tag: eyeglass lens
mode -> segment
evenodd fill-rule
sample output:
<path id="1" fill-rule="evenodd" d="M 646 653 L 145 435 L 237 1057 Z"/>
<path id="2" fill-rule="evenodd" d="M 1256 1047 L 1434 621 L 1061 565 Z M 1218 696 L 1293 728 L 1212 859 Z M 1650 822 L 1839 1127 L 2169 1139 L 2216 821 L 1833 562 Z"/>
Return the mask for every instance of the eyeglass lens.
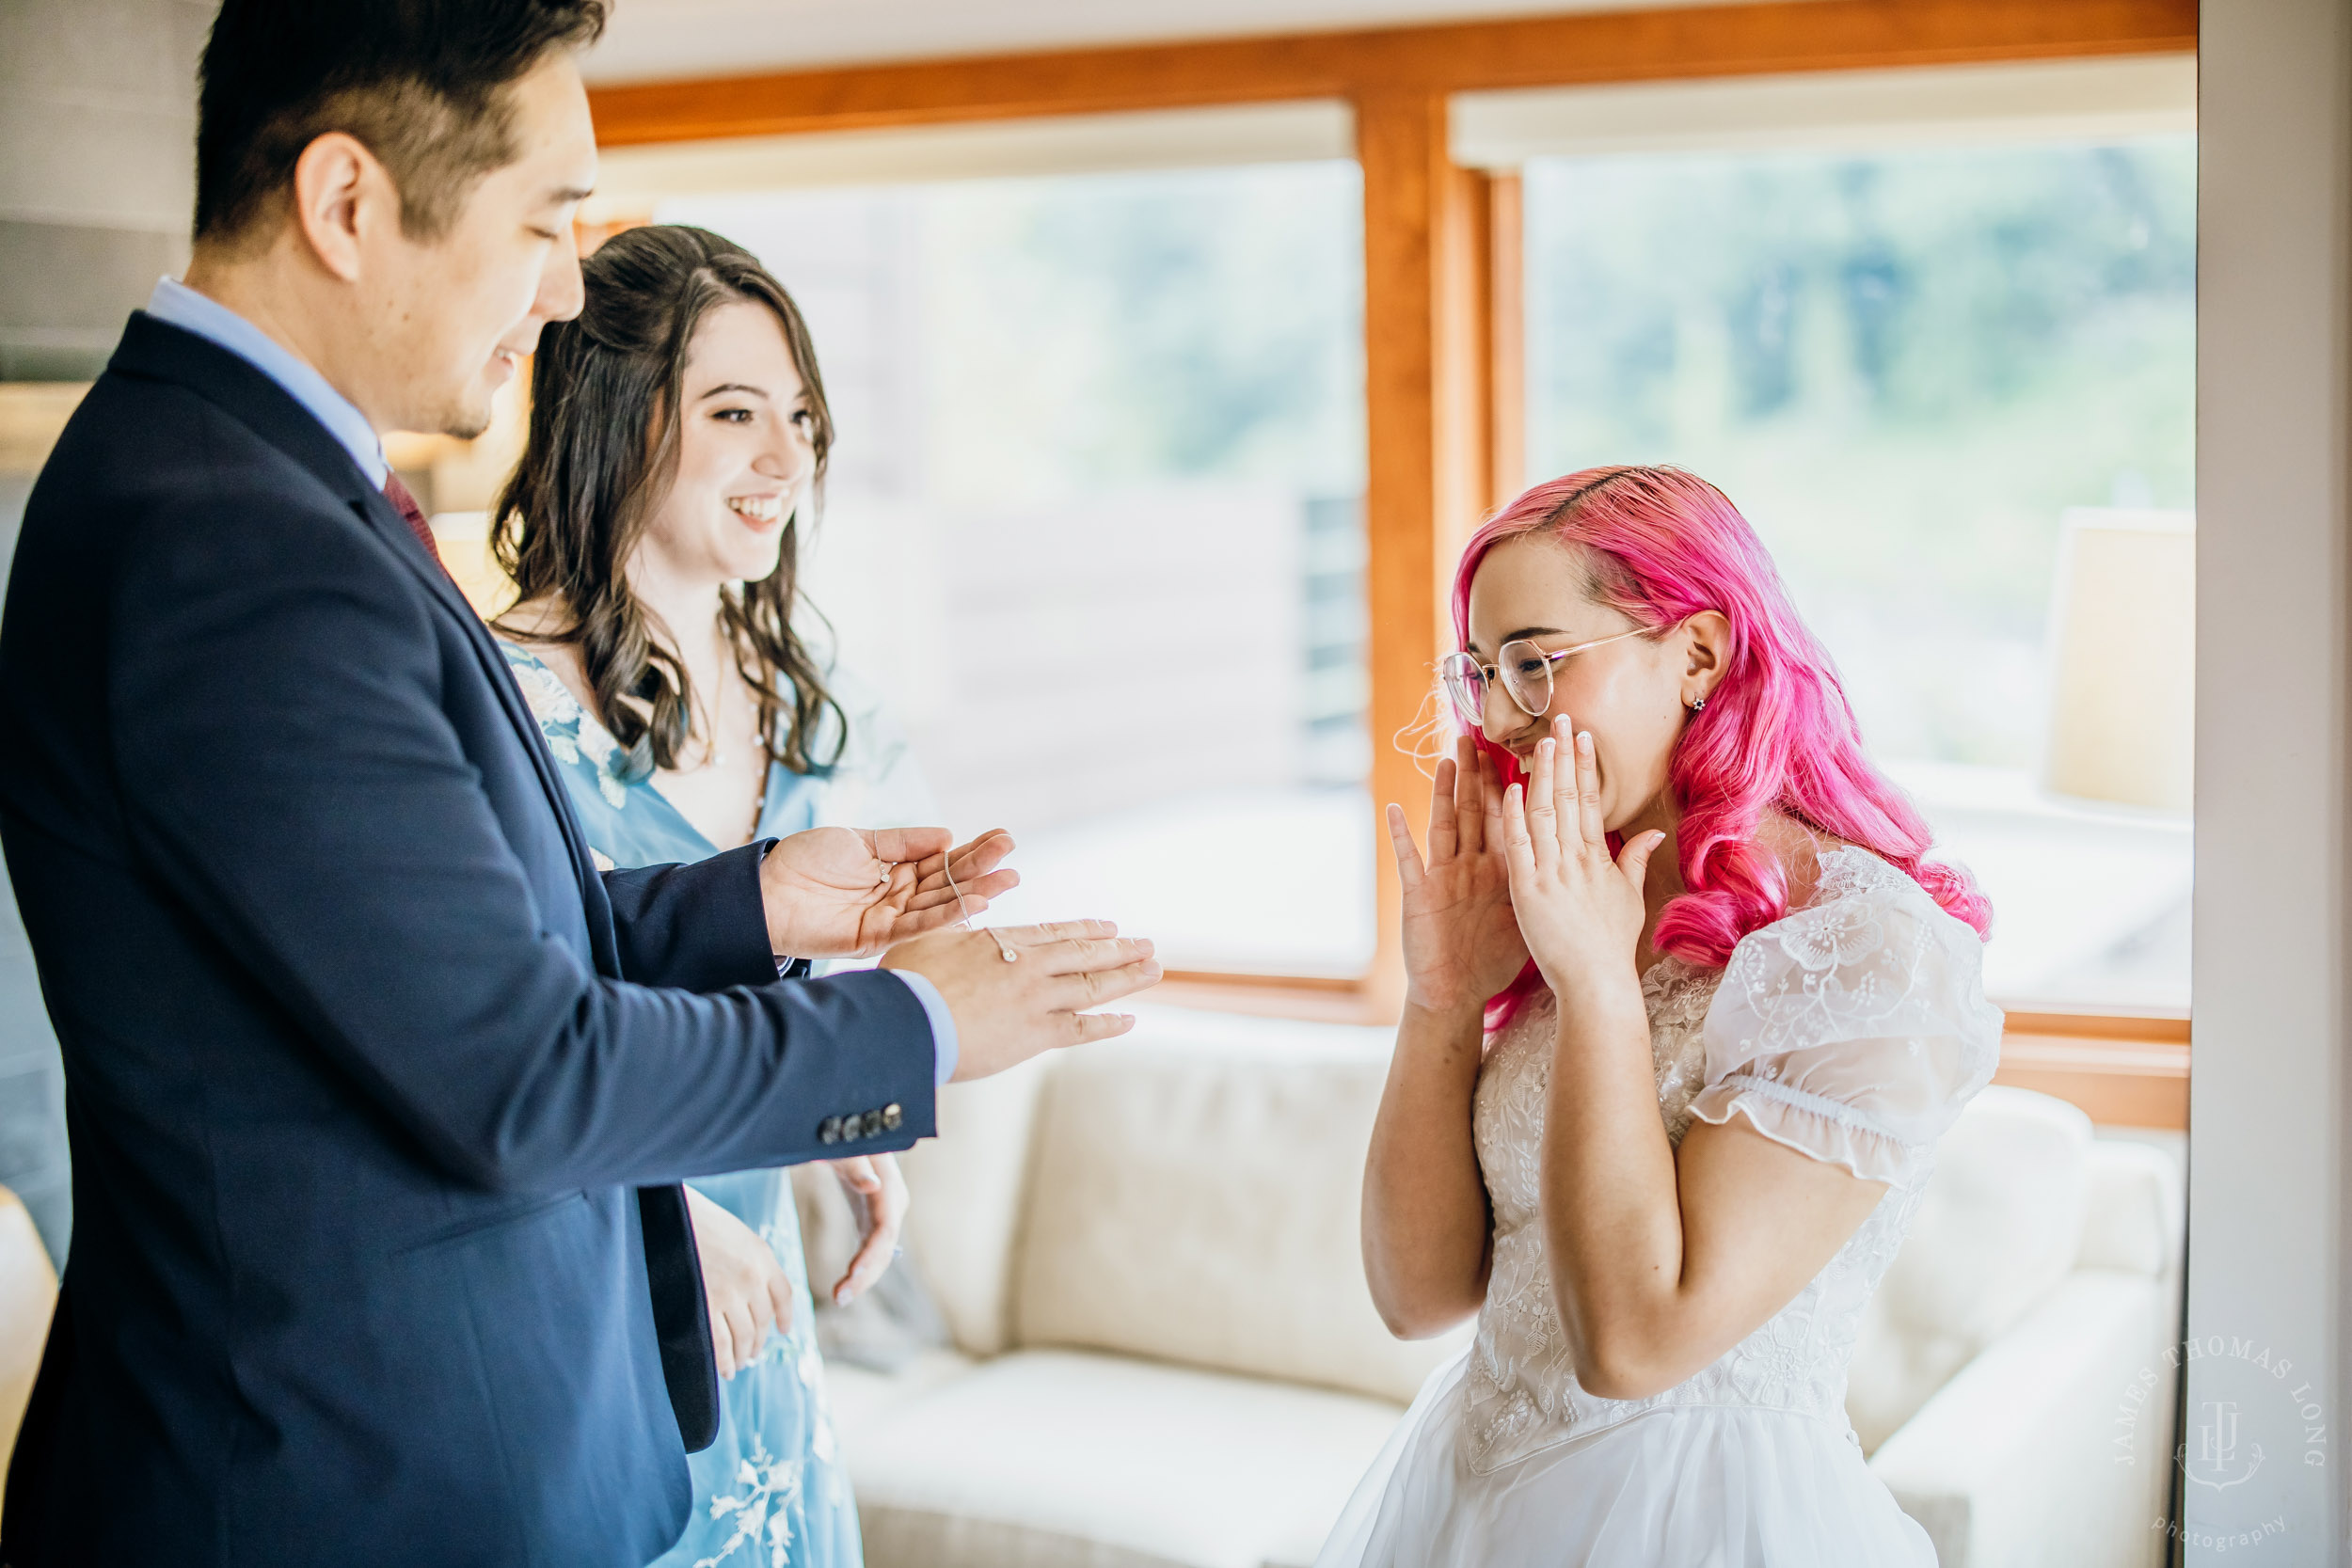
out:
<path id="1" fill-rule="evenodd" d="M 1553 694 L 1553 658 L 1533 641 L 1522 640 L 1504 644 L 1499 653 L 1495 672 L 1511 700 L 1530 717 L 1541 717 L 1550 706 Z M 1487 678 L 1486 670 L 1468 653 L 1449 655 L 1439 665 L 1443 683 L 1458 712 L 1473 725 L 1484 721 Z"/>

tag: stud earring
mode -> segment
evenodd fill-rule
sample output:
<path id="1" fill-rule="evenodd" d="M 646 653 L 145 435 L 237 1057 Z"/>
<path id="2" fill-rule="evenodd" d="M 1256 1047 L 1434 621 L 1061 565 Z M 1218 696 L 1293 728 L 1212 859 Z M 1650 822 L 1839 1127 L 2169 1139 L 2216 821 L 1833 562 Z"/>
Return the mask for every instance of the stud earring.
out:
<path id="1" fill-rule="evenodd" d="M 1690 712 L 1696 713 L 1703 710 L 1706 705 L 1706 699 L 1702 696 L 1692 700 L 1689 705 Z"/>

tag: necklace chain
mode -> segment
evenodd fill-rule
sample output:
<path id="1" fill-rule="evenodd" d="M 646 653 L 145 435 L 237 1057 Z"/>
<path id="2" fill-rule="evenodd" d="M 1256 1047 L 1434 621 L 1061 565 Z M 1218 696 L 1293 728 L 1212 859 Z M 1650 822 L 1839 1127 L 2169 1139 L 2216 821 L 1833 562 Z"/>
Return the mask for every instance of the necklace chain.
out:
<path id="1" fill-rule="evenodd" d="M 729 671 L 726 655 L 733 652 L 731 642 L 724 637 L 722 624 L 720 679 L 713 684 L 707 716 L 707 735 L 703 756 L 691 771 L 697 774 L 728 766 L 729 756 L 723 738 L 724 734 L 723 710 L 729 690 L 743 682 L 739 669 Z M 752 821 L 755 837 L 767 802 L 767 768 L 762 768 L 753 781 L 752 799 Z"/>

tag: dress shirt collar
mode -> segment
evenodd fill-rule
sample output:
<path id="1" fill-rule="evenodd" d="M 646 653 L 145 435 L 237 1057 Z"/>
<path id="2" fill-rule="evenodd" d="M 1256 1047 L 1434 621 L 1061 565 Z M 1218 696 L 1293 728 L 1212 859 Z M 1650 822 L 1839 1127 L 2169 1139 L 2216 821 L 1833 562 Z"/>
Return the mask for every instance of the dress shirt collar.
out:
<path id="1" fill-rule="evenodd" d="M 378 435 L 365 416 L 318 372 L 234 310 L 180 282 L 167 277 L 160 279 L 146 308 L 151 316 L 203 338 L 248 361 L 293 397 L 343 446 L 373 486 L 382 490 L 390 470 Z"/>

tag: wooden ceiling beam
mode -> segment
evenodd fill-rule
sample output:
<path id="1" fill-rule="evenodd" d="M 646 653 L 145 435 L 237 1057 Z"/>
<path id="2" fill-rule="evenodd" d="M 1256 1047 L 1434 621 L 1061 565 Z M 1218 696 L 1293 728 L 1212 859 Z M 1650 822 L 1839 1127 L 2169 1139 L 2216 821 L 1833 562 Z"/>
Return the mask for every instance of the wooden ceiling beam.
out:
<path id="1" fill-rule="evenodd" d="M 1440 93 L 1508 87 L 2195 51 L 2198 0 L 1775 0 L 1772 3 L 1584 13 L 1372 30 L 1216 40 L 806 70 L 778 73 L 598 87 L 590 95 L 600 139 L 608 146 L 1047 116 L 1221 105 L 1413 91 Z"/>

